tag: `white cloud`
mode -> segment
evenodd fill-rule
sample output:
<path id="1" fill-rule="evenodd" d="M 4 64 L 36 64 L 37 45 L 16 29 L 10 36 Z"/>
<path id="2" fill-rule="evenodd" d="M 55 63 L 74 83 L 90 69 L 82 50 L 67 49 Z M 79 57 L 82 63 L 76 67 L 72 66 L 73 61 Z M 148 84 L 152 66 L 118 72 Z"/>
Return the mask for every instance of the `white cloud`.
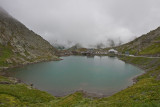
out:
<path id="1" fill-rule="evenodd" d="M 107 45 L 107 39 L 114 39 L 118 43 L 119 39 L 124 42 L 127 42 L 134 38 L 150 31 L 152 29 L 154 29 L 160 25 L 160 0 L 0 0 L 0 5 L 9 12 L 12 16 L 16 18 L 28 27 L 34 31 L 39 34 L 44 38 L 52 42 L 56 41 L 61 42 L 64 44 L 70 41 L 81 43 L 85 46 L 94 45 L 101 42 Z"/>

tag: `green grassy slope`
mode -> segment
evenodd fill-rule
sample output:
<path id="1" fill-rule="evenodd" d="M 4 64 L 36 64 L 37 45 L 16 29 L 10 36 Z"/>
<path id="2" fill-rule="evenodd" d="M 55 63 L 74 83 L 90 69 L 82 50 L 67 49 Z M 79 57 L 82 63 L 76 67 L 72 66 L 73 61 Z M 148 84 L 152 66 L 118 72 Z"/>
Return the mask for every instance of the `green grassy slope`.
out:
<path id="1" fill-rule="evenodd" d="M 10 58 L 13 53 L 11 49 L 11 46 L 9 46 L 5 47 L 0 44 L 0 66 L 7 66 L 9 64 L 6 63 L 6 59 Z"/>
<path id="2" fill-rule="evenodd" d="M 73 94 L 63 97 L 57 98 L 52 96 L 45 92 L 34 89 L 33 89 L 29 86 L 25 85 L 21 83 L 16 83 L 16 84 L 11 80 L 5 77 L 0 76 L 0 83 L 4 81 L 6 81 L 11 84 L 0 84 L 0 106 L 2 105 L 7 107 L 15 105 L 16 106 L 25 106 L 42 107 L 46 106 L 47 107 L 51 106 L 58 107 L 76 107 L 74 106 L 81 107 L 107 107 L 105 106 L 112 107 L 130 107 L 128 106 L 135 107 L 143 106 L 146 107 L 153 107 L 160 106 L 160 59 L 153 58 L 131 57 L 122 57 L 119 59 L 121 59 L 129 63 L 131 63 L 139 66 L 147 71 L 144 75 L 140 76 L 137 78 L 138 82 L 132 86 L 128 88 L 123 90 L 112 96 L 105 98 L 98 99 L 94 98 L 92 99 L 84 97 L 84 94 L 80 92 L 77 92 Z"/>
<path id="3" fill-rule="evenodd" d="M 56 98 L 52 96 L 45 92 L 39 91 L 41 90 L 32 89 L 32 87 L 21 83 L 16 83 L 15 81 L 8 79 L 10 78 L 4 77 L 1 76 L 0 79 L 0 106 L 10 107 L 10 106 L 14 107 L 12 106 L 24 106 L 36 104 L 41 103 L 45 103 L 55 99 Z"/>
<path id="4" fill-rule="evenodd" d="M 120 52 L 125 53 L 127 51 L 131 52 L 130 53 L 130 54 L 139 55 L 157 56 L 160 56 L 160 27 L 155 30 L 151 31 L 148 33 L 126 44 L 116 47 L 116 49 Z"/>

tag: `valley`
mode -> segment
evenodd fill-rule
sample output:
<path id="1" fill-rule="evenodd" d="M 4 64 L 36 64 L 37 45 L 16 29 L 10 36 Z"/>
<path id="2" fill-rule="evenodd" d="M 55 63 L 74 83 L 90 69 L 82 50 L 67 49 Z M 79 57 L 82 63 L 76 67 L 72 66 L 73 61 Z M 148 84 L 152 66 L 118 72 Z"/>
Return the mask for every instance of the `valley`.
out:
<path id="1" fill-rule="evenodd" d="M 77 106 L 92 107 L 103 107 L 107 106 L 112 107 L 128 107 L 128 105 L 133 106 L 147 106 L 149 107 L 160 106 L 160 65 L 160 27 L 126 44 L 118 46 L 107 48 L 98 49 L 76 48 L 71 48 L 67 50 L 59 50 L 52 46 L 49 42 L 45 40 L 40 36 L 27 28 L 27 27 L 7 13 L 4 9 L 0 8 L 0 75 L 0 106 L 7 107 L 11 106 L 16 107 L 20 106 L 39 107 L 49 106 L 60 107 L 73 107 Z M 10 77 L 4 76 L 8 69 L 14 70 L 15 67 L 22 68 L 20 67 L 34 66 L 35 63 L 41 64 L 45 62 L 44 66 L 46 63 L 51 64 L 50 66 L 55 66 L 52 71 L 47 71 L 50 73 L 58 66 L 63 67 L 68 67 L 61 65 L 57 65 L 54 63 L 60 63 L 71 64 L 66 62 L 67 58 L 72 58 L 68 61 L 73 61 L 72 64 L 75 71 L 80 70 L 80 71 L 75 73 L 75 78 L 83 74 L 77 75 L 81 70 L 85 71 L 84 75 L 88 71 L 90 72 L 89 77 L 84 78 L 89 78 L 87 82 L 91 84 L 97 82 L 93 81 L 96 77 L 104 80 L 97 83 L 96 85 L 102 87 L 107 81 L 103 74 L 108 75 L 105 71 L 108 67 L 106 69 L 106 65 L 112 66 L 111 70 L 114 66 L 115 68 L 112 73 L 116 70 L 120 75 L 122 72 L 122 76 L 133 70 L 135 74 L 131 76 L 127 77 L 126 81 L 130 78 L 139 74 L 140 73 L 136 73 L 137 69 L 136 70 L 130 69 L 133 67 L 138 67 L 144 70 L 145 72 L 144 74 L 134 78 L 134 84 L 129 85 L 123 81 L 122 82 L 125 86 L 112 95 L 107 97 L 104 96 L 99 98 L 92 96 L 88 96 L 83 90 L 77 91 L 73 91 L 60 97 L 56 97 L 44 91 L 48 89 L 41 91 L 34 87 L 31 80 L 29 86 L 22 82 L 24 78 L 20 80 L 15 78 L 12 76 Z M 118 53 L 111 54 L 112 58 L 107 56 L 111 49 L 117 50 Z M 54 72 L 62 77 L 59 69 Z M 64 61 L 60 61 L 64 56 L 68 56 Z M 45 78 L 44 70 L 39 69 Z M 103 73 L 99 75 L 96 71 L 103 71 Z M 80 58 L 74 61 L 73 55 L 77 55 L 74 58 Z M 119 81 L 125 79 L 120 78 L 114 81 Z M 40 67 L 36 67 L 35 72 L 37 72 Z M 91 79 L 90 75 L 94 76 L 96 74 L 95 78 Z M 65 77 L 67 74 L 66 72 L 63 79 L 72 77 Z M 84 58 L 87 58 L 81 62 L 77 62 Z M 32 72 L 28 76 L 33 78 Z M 92 57 L 97 57 L 98 54 L 98 61 Z M 87 65 L 91 67 L 86 71 Z M 40 77 L 34 80 L 36 80 L 42 79 L 41 75 Z M 122 69 L 121 66 L 118 70 L 118 65 L 122 65 Z M 123 73 L 124 69 L 125 69 L 127 73 Z M 21 78 L 27 76 L 27 74 L 24 76 L 20 76 Z M 60 87 L 61 90 L 65 87 Z M 43 80 L 40 82 L 38 83 L 43 83 Z M 87 84 L 82 84 L 85 87 L 85 86 Z M 110 62 L 107 62 L 109 58 Z M 64 68 L 63 73 L 66 69 Z M 87 61 L 92 61 L 88 63 Z M 110 65 L 113 61 L 114 63 Z M 45 67 L 48 68 L 48 65 Z M 34 69 L 27 71 L 28 72 Z M 73 86 L 75 86 L 76 80 L 75 83 Z M 70 69 L 67 71 L 71 71 Z M 26 78 L 30 80 L 32 79 Z M 65 86 L 64 84 L 61 86 Z M 128 68 L 126 67 L 131 66 Z"/>

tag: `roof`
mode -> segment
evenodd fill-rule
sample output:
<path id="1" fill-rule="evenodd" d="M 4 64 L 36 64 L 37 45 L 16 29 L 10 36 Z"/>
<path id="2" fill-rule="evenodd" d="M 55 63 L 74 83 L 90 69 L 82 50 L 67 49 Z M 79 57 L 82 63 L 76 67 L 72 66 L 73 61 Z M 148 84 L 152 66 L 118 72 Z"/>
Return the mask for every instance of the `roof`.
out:
<path id="1" fill-rule="evenodd" d="M 113 52 L 117 53 L 119 51 L 112 49 L 110 49 L 109 52 Z"/>

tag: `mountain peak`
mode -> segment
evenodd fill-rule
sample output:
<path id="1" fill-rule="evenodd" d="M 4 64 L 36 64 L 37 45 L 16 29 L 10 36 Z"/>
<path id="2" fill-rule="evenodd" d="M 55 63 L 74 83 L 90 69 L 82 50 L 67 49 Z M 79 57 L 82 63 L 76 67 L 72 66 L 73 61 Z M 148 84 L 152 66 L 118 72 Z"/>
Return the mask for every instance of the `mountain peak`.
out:
<path id="1" fill-rule="evenodd" d="M 0 8 L 0 17 L 3 17 L 1 16 L 6 17 L 11 17 L 11 15 L 9 15 L 9 14 L 6 10 L 1 7 Z"/>
<path id="2" fill-rule="evenodd" d="M 16 65 L 43 61 L 50 60 L 56 60 L 57 58 L 55 55 L 55 54 L 57 50 L 47 41 L 43 39 L 43 38 L 27 28 L 27 27 L 17 20 L 15 19 L 10 15 L 1 7 L 0 8 L 0 63 L 4 63 L 7 66 L 13 66 L 13 64 L 18 64 Z M 7 56 L 6 54 L 7 52 Z M 4 60 L 1 60 L 2 59 Z"/>

